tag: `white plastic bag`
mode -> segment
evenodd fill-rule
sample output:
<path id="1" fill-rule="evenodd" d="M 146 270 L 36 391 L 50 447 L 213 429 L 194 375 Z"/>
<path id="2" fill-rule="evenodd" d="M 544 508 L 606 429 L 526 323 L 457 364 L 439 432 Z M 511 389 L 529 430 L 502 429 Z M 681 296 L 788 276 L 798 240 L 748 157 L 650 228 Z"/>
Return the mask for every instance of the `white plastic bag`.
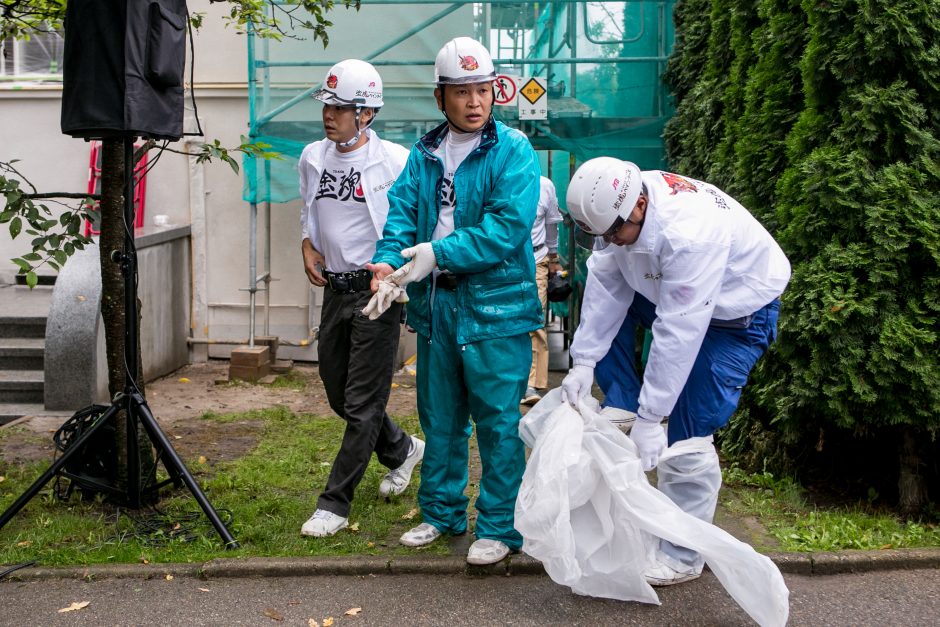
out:
<path id="1" fill-rule="evenodd" d="M 523 537 L 523 551 L 542 562 L 550 578 L 579 594 L 659 604 L 657 595 L 642 575 L 653 558 L 659 537 L 699 552 L 731 596 L 760 625 L 785 625 L 788 615 L 788 591 L 776 565 L 768 558 L 719 528 L 684 513 L 671 500 L 649 484 L 631 440 L 598 414 L 597 402 L 590 399 L 576 411 L 561 401 L 559 388 L 549 392 L 520 422 L 520 437 L 532 450 L 516 501 L 515 526 Z M 692 438 L 667 449 L 663 458 L 710 448 L 710 438 Z"/>

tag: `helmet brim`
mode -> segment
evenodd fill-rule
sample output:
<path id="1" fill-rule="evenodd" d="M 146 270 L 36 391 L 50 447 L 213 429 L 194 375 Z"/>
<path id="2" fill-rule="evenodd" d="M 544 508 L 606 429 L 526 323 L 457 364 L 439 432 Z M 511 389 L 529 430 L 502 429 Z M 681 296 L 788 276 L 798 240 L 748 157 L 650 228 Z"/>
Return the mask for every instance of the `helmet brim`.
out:
<path id="1" fill-rule="evenodd" d="M 439 76 L 436 81 L 436 85 L 450 85 L 473 84 L 491 82 L 496 79 L 496 74 L 494 72 L 490 74 L 456 77 Z"/>
<path id="2" fill-rule="evenodd" d="M 326 104 L 340 106 L 354 106 L 365 107 L 377 109 L 383 105 L 368 107 L 364 98 L 359 98 L 352 100 L 347 100 L 340 98 L 333 92 L 325 88 L 321 88 L 313 93 L 311 97 Z"/>

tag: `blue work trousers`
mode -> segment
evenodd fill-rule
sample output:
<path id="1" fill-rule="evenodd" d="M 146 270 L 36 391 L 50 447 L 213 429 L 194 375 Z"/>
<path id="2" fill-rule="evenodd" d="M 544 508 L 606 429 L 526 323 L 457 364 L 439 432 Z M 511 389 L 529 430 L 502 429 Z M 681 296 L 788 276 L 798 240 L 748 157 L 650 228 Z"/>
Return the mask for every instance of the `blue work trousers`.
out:
<path id="1" fill-rule="evenodd" d="M 686 383 L 669 418 L 668 439 L 670 445 L 689 438 L 709 436 L 726 424 L 735 410 L 751 370 L 775 338 L 780 302 L 776 299 L 754 313 L 747 328 L 727 328 L 717 321 L 710 325 Z M 650 329 L 655 319 L 655 307 L 648 299 L 637 293 L 626 318 L 607 355 L 596 365 L 595 374 L 598 384 L 605 395 L 604 405 L 636 412 L 642 382 L 637 369 L 636 345 L 638 328 Z"/>
<path id="2" fill-rule="evenodd" d="M 456 339 L 458 311 L 455 292 L 438 288 L 433 298 L 432 329 L 430 337 L 419 334 L 417 360 L 417 391 L 419 419 L 426 441 L 418 498 L 424 521 L 452 536 L 467 531 L 468 443 L 472 432 L 471 417 L 475 426 L 482 467 L 482 475 L 476 505 L 478 514 L 475 531 L 477 538 L 500 540 L 515 551 L 521 547 L 522 537 L 514 527 L 515 501 L 525 467 L 524 446 L 518 435 L 519 401 L 524 392 L 531 363 L 531 343 L 528 333 L 459 345 Z"/>

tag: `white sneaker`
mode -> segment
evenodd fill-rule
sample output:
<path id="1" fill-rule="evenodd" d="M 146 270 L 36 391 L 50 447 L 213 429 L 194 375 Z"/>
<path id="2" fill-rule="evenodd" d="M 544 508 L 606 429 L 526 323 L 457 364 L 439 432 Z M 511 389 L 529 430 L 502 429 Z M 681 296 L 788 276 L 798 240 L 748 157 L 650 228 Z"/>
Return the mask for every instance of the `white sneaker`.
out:
<path id="1" fill-rule="evenodd" d="M 608 420 L 612 425 L 616 427 L 624 433 L 628 435 L 637 418 L 637 414 L 627 410 L 610 406 L 606 406 L 600 411 L 600 415 Z"/>
<path id="2" fill-rule="evenodd" d="M 327 510 L 317 509 L 311 517 L 302 525 L 301 534 L 306 536 L 321 537 L 331 536 L 348 526 L 348 518 L 340 516 Z"/>
<path id="3" fill-rule="evenodd" d="M 416 527 L 403 534 L 400 538 L 400 543 L 406 546 L 415 547 L 420 547 L 429 544 L 443 535 L 436 527 L 428 523 L 421 523 Z"/>
<path id="4" fill-rule="evenodd" d="M 528 406 L 532 406 L 539 402 L 542 398 L 536 389 L 532 387 L 528 387 L 526 390 L 524 395 L 520 402 L 520 404 Z"/>
<path id="5" fill-rule="evenodd" d="M 645 579 L 651 586 L 658 587 L 668 586 L 682 583 L 696 579 L 701 576 L 701 570 L 697 570 L 690 566 L 683 565 L 682 569 L 677 569 L 659 560 L 644 572 Z"/>
<path id="6" fill-rule="evenodd" d="M 509 547 L 504 543 L 500 541 L 491 539 L 477 539 L 470 547 L 467 557 L 467 563 L 474 565 L 486 565 L 498 563 L 508 556 L 510 552 Z"/>
<path id="7" fill-rule="evenodd" d="M 413 436 L 410 436 L 412 441 L 412 449 L 406 459 L 399 468 L 392 470 L 385 475 L 379 486 L 379 495 L 385 497 L 401 495 L 407 488 L 410 482 L 411 476 L 415 467 L 423 458 L 425 447 L 425 442 Z"/>

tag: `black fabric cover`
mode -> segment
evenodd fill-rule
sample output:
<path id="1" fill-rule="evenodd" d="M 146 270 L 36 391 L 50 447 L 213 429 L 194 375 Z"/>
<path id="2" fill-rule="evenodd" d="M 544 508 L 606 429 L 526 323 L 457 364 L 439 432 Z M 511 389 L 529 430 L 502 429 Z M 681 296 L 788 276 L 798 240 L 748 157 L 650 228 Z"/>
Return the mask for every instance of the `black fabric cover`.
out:
<path id="1" fill-rule="evenodd" d="M 177 140 L 183 135 L 183 79 L 186 43 L 186 0 L 68 0 L 65 23 L 64 75 L 61 126 L 64 134 L 89 139 L 133 136 Z"/>

